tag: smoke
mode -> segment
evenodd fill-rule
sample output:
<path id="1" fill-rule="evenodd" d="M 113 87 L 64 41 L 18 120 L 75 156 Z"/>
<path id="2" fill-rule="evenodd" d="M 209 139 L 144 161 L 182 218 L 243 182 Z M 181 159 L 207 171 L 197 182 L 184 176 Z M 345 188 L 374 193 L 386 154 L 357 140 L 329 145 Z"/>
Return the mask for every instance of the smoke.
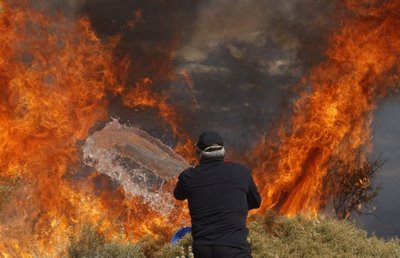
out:
<path id="1" fill-rule="evenodd" d="M 127 1 L 119 0 L 115 1 L 111 0 L 87 0 L 82 10 L 82 13 L 89 16 L 96 31 L 105 37 L 121 34 L 122 36 L 121 42 L 116 53 L 122 56 L 128 55 L 132 61 L 132 71 L 129 78 L 132 83 L 136 82 L 144 77 L 150 77 L 153 81 L 164 82 L 168 80 L 170 75 L 175 68 L 170 58 L 171 52 L 177 48 L 186 41 L 186 36 L 192 28 L 197 15 L 197 6 L 199 1 L 193 1 L 175 0 L 171 1 L 155 0 L 150 0 Z"/>
<path id="2" fill-rule="evenodd" d="M 186 115 L 186 127 L 191 128 L 193 135 L 198 135 L 201 131 L 211 129 L 221 131 L 231 146 L 235 149 L 246 150 L 278 119 L 288 113 L 292 101 L 297 95 L 292 88 L 310 67 L 323 60 L 326 40 L 330 30 L 336 25 L 333 18 L 336 8 L 336 1 L 283 1 L 259 0 L 242 0 L 232 5 L 229 1 L 208 1 L 199 7 L 199 15 L 194 25 L 190 40 L 175 53 L 177 66 L 190 73 L 194 82 L 195 93 L 200 107 L 194 115 Z"/>
<path id="3" fill-rule="evenodd" d="M 266 47 L 273 47 L 278 48 L 287 54 L 286 58 L 294 62 L 298 59 L 317 59 L 321 57 L 321 49 L 316 48 L 325 38 L 329 29 L 334 23 L 336 1 L 293 1 L 249 0 L 243 0 L 233 5 L 227 1 L 219 0 L 209 2 L 201 6 L 198 18 L 194 27 L 194 31 L 189 44 L 182 49 L 182 56 L 189 61 L 203 61 L 212 49 L 218 48 L 222 44 L 228 47 L 231 55 L 237 58 L 244 57 L 237 51 L 241 48 L 235 50 L 231 45 L 240 43 L 261 49 L 265 52 L 273 52 Z M 189 58 L 193 52 L 202 53 L 197 59 Z M 306 51 L 312 53 L 311 57 L 305 58 L 301 52 Z M 303 60 L 306 64 L 310 61 Z"/>
<path id="4" fill-rule="evenodd" d="M 43 12 L 49 13 L 47 12 L 60 12 L 65 16 L 70 18 L 73 19 L 77 18 L 77 16 L 79 16 L 80 11 L 85 2 L 85 0 L 57 0 L 53 1 L 35 0 L 28 0 L 29 6 Z M 17 0 L 16 2 L 17 6 L 21 1 Z"/>
<path id="5" fill-rule="evenodd" d="M 93 0 L 70 0 L 68 1 L 34 1 L 35 7 L 55 11 L 61 11 L 69 17 L 88 16 L 97 34 L 105 40 L 117 35 L 122 36 L 115 53 L 118 58 L 128 57 L 131 61 L 130 70 L 126 84 L 127 88 L 134 87 L 136 83 L 144 78 L 151 78 L 153 82 L 152 90 L 166 97 L 170 103 L 180 111 L 182 125 L 194 139 L 204 130 L 218 130 L 225 136 L 227 144 L 234 149 L 246 150 L 280 118 L 288 113 L 292 102 L 297 95 L 292 88 L 310 67 L 324 59 L 325 42 L 330 30 L 335 26 L 336 2 L 327 0 L 313 1 L 287 0 L 283 1 L 261 0 L 241 0 L 234 4 L 227 0 L 205 1 L 190 1 L 176 0 L 172 1 L 152 0 L 129 1 Z M 119 97 L 112 97 L 109 110 L 110 116 L 120 117 L 122 122 L 131 123 L 146 130 L 171 145 L 174 141 L 165 130 L 168 126 L 158 119 L 154 119 L 156 111 L 149 109 L 132 110 L 123 106 Z M 193 89 L 189 88 L 186 81 L 178 74 L 186 71 L 193 82 Z"/>

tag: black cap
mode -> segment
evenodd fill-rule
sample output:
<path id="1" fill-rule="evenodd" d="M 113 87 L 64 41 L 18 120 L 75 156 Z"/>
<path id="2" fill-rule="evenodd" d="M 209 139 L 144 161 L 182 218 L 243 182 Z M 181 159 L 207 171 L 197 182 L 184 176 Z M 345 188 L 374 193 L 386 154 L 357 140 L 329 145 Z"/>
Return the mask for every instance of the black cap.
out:
<path id="1" fill-rule="evenodd" d="M 222 138 L 218 133 L 214 132 L 203 132 L 199 137 L 198 141 L 195 146 L 199 148 L 201 150 L 203 150 L 210 146 L 216 145 L 219 146 L 223 146 L 223 142 Z"/>

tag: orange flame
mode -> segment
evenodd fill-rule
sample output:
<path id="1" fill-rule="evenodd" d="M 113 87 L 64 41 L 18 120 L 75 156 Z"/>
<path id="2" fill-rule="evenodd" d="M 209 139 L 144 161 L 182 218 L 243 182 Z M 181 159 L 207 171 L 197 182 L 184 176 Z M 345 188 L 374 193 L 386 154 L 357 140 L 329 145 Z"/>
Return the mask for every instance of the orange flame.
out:
<path id="1" fill-rule="evenodd" d="M 123 95 L 123 104 L 128 107 L 133 108 L 140 106 L 145 106 L 155 108 L 159 111 L 160 115 L 169 125 L 171 129 L 174 136 L 180 140 L 175 148 L 176 152 L 181 155 L 193 165 L 197 160 L 195 156 L 194 149 L 194 144 L 189 134 L 185 132 L 184 128 L 180 126 L 179 119 L 176 112 L 172 106 L 168 103 L 166 98 L 152 92 L 151 90 L 152 80 L 149 78 L 144 78 L 141 83 L 137 83 L 135 87 L 133 88 L 127 93 Z"/>
<path id="2" fill-rule="evenodd" d="M 80 155 L 76 142 L 85 139 L 88 135 L 90 128 L 98 121 L 106 118 L 108 102 L 106 98 L 108 94 L 120 94 L 123 90 L 115 71 L 112 50 L 118 37 L 114 38 L 110 46 L 103 43 L 93 32 L 87 18 L 81 18 L 75 23 L 60 15 L 47 15 L 30 9 L 24 4 L 9 5 L 6 1 L 0 12 L 0 97 L 0 165 L 1 177 L 19 178 L 21 183 L 13 193 L 10 201 L 2 200 L 0 219 L 0 254 L 6 257 L 64 255 L 69 234 L 77 233 L 84 222 L 88 222 L 99 226 L 100 230 L 109 235 L 118 236 L 122 225 L 125 229 L 125 238 L 132 239 L 147 234 L 167 235 L 184 220 L 188 213 L 182 212 L 181 204 L 175 204 L 177 212 L 166 215 L 157 213 L 137 198 L 128 198 L 121 189 L 110 189 L 110 180 L 94 174 L 88 178 L 79 180 L 73 173 L 79 170 Z M 129 61 L 123 60 L 122 65 L 125 76 L 129 65 Z M 165 102 L 161 107 L 169 112 Z M 172 113 L 164 117 L 168 120 Z"/>
<path id="3" fill-rule="evenodd" d="M 311 215 L 317 214 L 324 205 L 329 197 L 323 186 L 323 180 L 329 168 L 328 164 L 331 158 L 338 158 L 349 163 L 354 159 L 354 153 L 361 149 L 365 159 L 370 150 L 372 112 L 376 107 L 377 98 L 384 96 L 397 85 L 392 83 L 397 77 L 400 49 L 399 18 L 400 3 L 396 1 L 376 2 L 376 6 L 371 6 L 369 1 L 344 1 L 350 16 L 343 21 L 340 30 L 332 35 L 326 52 L 328 59 L 312 69 L 310 73 L 303 81 L 310 87 L 301 94 L 294 107 L 290 127 L 281 126 L 279 134 L 279 143 L 275 144 L 265 140 L 255 148 L 256 158 L 259 162 L 255 170 L 264 199 L 263 210 L 277 206 L 281 212 L 292 216 L 301 212 Z"/>
<path id="4" fill-rule="evenodd" d="M 88 19 L 82 18 L 75 24 L 60 15 L 54 16 L 46 16 L 38 12 L 4 4 L 0 16 L 0 81 L 1 85 L 0 118 L 0 167 L 2 176 L 21 178 L 22 184 L 14 194 L 11 201 L 2 214 L 1 231 L 2 255 L 31 253 L 41 256 L 47 253 L 58 253 L 62 248 L 57 245 L 68 239 L 67 228 L 77 220 L 95 221 L 103 212 L 104 208 L 82 192 L 71 189 L 70 178 L 79 160 L 76 142 L 86 137 L 91 126 L 97 121 L 106 117 L 106 93 L 114 93 L 120 87 L 113 72 L 113 60 L 111 49 L 103 45 L 92 31 Z M 37 239 L 37 249 L 25 244 Z"/>

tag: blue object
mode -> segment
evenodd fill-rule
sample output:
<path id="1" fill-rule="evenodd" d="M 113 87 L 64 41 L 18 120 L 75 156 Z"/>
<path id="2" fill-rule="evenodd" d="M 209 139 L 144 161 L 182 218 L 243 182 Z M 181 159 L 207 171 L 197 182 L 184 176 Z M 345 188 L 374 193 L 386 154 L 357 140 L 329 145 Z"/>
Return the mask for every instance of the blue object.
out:
<path id="1" fill-rule="evenodd" d="M 179 240 L 183 238 L 186 234 L 191 232 L 191 227 L 183 227 L 179 229 L 173 236 L 171 240 L 172 245 L 173 244 L 177 244 Z"/>

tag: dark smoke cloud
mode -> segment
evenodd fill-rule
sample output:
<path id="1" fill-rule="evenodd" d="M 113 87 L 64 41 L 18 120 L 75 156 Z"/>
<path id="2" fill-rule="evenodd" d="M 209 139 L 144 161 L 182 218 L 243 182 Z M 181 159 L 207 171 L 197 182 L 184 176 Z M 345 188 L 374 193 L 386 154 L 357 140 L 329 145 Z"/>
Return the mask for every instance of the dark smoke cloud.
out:
<path id="1" fill-rule="evenodd" d="M 229 142 L 235 149 L 246 150 L 268 129 L 274 121 L 289 110 L 291 102 L 296 95 L 291 89 L 306 72 L 311 67 L 324 59 L 324 51 L 327 44 L 327 37 L 336 24 L 334 17 L 336 9 L 335 1 L 294 1 L 246 0 L 238 1 L 233 4 L 229 1 L 220 0 L 204 2 L 199 8 L 198 18 L 195 22 L 190 40 L 175 53 L 177 66 L 190 72 L 195 84 L 196 95 L 201 108 L 186 120 L 186 127 L 191 128 L 193 135 L 197 135 L 200 131 L 212 128 L 223 132 Z"/>
<path id="2" fill-rule="evenodd" d="M 85 0 L 56 0 L 52 1 L 40 0 L 28 0 L 30 6 L 46 12 L 60 12 L 64 14 L 66 16 L 72 18 L 76 18 L 77 16 L 80 12 L 80 10 L 85 2 Z M 17 0 L 16 3 L 17 4 L 24 1 L 21 1 Z"/>
<path id="3" fill-rule="evenodd" d="M 82 12 L 89 16 L 95 29 L 100 35 L 107 36 L 112 36 L 119 33 L 123 36 L 117 52 L 120 56 L 129 55 L 132 61 L 133 70 L 130 78 L 132 83 L 144 77 L 150 77 L 155 81 L 166 81 L 165 77 L 168 72 L 175 69 L 170 56 L 172 51 L 180 45 L 185 43 L 187 36 L 192 28 L 197 15 L 197 0 L 192 1 L 176 0 L 167 1 L 161 0 L 139 0 L 135 1 L 117 0 L 87 0 Z M 134 24 L 128 25 L 133 20 Z"/>

